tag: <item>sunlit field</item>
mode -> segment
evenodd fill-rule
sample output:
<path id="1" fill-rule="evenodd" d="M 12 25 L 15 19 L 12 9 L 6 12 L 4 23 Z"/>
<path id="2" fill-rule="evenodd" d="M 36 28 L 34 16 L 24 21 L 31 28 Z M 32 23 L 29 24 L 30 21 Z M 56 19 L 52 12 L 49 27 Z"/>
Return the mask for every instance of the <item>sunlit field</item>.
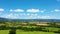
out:
<path id="1" fill-rule="evenodd" d="M 47 32 L 35 31 L 28 31 L 30 32 L 25 31 L 27 32 L 18 30 L 17 29 L 16 34 L 56 34 L 52 32 Z M 0 30 L 0 34 L 9 34 L 9 30 Z"/>
<path id="2" fill-rule="evenodd" d="M 0 30 L 0 34 L 9 34 L 9 30 Z"/>
<path id="3" fill-rule="evenodd" d="M 23 32 L 17 31 L 17 34 L 54 34 L 56 33 L 48 32 Z"/>

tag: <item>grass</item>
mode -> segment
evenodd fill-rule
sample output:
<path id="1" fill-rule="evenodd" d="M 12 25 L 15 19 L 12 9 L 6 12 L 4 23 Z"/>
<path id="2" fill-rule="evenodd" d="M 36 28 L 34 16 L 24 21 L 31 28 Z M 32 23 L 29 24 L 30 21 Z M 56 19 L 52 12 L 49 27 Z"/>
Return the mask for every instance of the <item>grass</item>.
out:
<path id="1" fill-rule="evenodd" d="M 25 31 L 27 32 L 18 30 L 17 29 L 16 34 L 56 34 L 52 32 L 47 32 L 35 31 L 28 31 L 30 32 Z"/>
<path id="2" fill-rule="evenodd" d="M 47 32 L 35 31 L 26 31 L 18 30 L 17 29 L 16 34 L 56 34 L 52 32 Z M 9 30 L 0 30 L 0 34 L 8 34 L 9 32 Z"/>
<path id="3" fill-rule="evenodd" d="M 0 34 L 8 34 L 9 32 L 9 30 L 0 30 Z"/>

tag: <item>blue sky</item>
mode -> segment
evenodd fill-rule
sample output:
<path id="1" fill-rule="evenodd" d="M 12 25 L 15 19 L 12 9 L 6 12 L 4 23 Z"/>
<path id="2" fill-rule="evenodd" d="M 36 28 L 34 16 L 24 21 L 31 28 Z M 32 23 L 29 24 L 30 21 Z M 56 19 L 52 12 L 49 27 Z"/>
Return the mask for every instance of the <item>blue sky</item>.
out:
<path id="1" fill-rule="evenodd" d="M 0 17 L 14 19 L 60 19 L 60 0 L 0 0 Z"/>

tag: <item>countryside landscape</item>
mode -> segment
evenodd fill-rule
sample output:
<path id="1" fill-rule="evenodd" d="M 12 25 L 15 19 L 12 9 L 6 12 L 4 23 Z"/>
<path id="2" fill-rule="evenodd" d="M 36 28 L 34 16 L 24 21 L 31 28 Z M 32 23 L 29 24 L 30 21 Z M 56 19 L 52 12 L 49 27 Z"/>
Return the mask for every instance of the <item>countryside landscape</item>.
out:
<path id="1" fill-rule="evenodd" d="M 60 34 L 60 0 L 0 0 L 0 34 Z"/>
<path id="2" fill-rule="evenodd" d="M 20 21 L 21 20 L 15 19 L 10 19 L 0 18 L 0 34 L 37 34 L 37 33 L 40 34 L 46 34 L 44 33 L 49 34 L 60 34 L 60 22 L 56 22 L 52 21 L 52 20 L 51 18 L 49 22 L 48 23 L 49 18 L 48 21 L 46 18 L 45 21 L 47 22 L 44 22 L 44 18 L 42 21 L 42 18 L 40 22 L 40 19 L 25 19 L 24 21 L 24 19 Z M 55 18 L 54 20 L 56 21 Z M 2 22 L 2 20 L 3 20 L 3 21 Z M 38 20 L 39 20 L 39 21 L 38 22 Z M 57 19 L 57 21 L 58 21 L 58 20 Z M 3 32 L 4 33 L 2 33 L 2 32 Z"/>

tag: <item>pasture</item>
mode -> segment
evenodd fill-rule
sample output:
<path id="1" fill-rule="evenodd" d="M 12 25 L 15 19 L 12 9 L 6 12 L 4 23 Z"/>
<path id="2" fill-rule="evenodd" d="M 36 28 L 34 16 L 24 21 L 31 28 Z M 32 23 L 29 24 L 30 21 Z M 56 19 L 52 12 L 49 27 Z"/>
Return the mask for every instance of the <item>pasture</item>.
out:
<path id="1" fill-rule="evenodd" d="M 52 32 L 48 32 L 36 31 L 24 31 L 16 30 L 16 34 L 56 34 Z M 0 34 L 9 34 L 9 30 L 0 30 Z"/>
<path id="2" fill-rule="evenodd" d="M 0 34 L 9 34 L 9 30 L 0 30 Z"/>

